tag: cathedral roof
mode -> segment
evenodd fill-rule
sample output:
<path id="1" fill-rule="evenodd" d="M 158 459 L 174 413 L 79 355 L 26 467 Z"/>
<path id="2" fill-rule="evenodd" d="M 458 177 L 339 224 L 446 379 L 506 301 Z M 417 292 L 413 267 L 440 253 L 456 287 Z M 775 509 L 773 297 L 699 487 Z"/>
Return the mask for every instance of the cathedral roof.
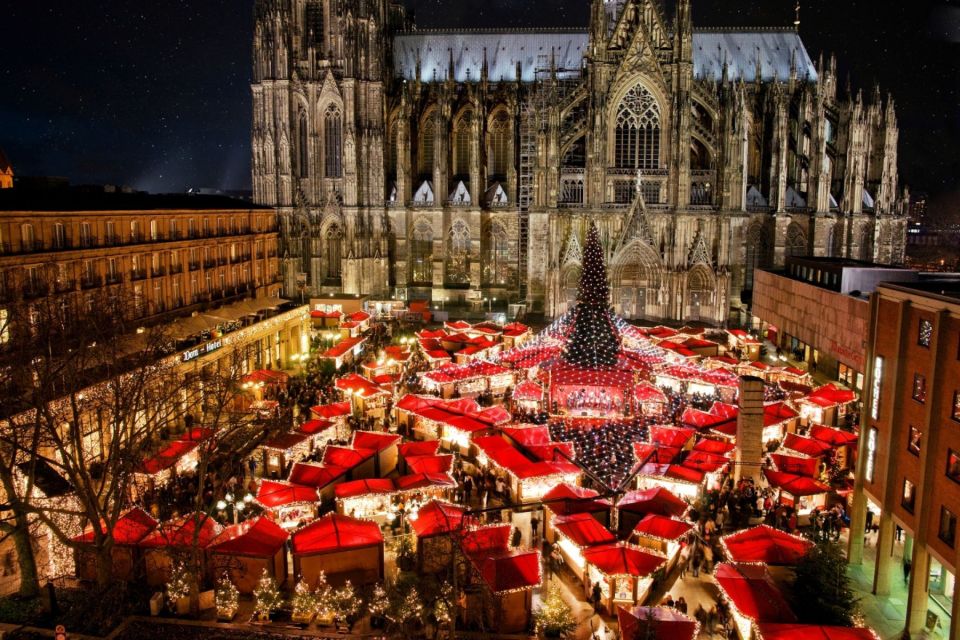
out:
<path id="1" fill-rule="evenodd" d="M 578 76 L 589 42 L 587 31 L 539 30 L 507 31 L 471 31 L 423 30 L 394 36 L 394 69 L 397 76 L 409 80 L 414 80 L 419 59 L 421 82 L 446 81 L 452 56 L 455 82 L 480 81 L 485 50 L 489 81 L 531 82 L 537 79 L 537 70 L 541 71 L 540 79 L 545 79 L 553 61 L 561 78 Z M 755 80 L 758 58 L 762 81 L 788 81 L 792 65 L 796 66 L 798 78 L 814 80 L 817 76 L 815 67 L 798 33 L 789 29 L 717 29 L 694 31 L 693 42 L 695 77 L 721 80 L 725 61 L 729 78 L 751 82 Z M 521 76 L 517 77 L 518 62 Z"/>

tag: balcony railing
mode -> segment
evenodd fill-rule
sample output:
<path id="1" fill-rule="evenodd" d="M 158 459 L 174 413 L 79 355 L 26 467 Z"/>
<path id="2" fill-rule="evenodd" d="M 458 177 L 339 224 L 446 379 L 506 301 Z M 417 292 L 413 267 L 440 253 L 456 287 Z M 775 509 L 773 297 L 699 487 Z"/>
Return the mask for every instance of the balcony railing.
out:
<path id="1" fill-rule="evenodd" d="M 162 266 L 151 268 L 151 277 L 155 278 L 162 277 L 166 275 L 167 271 L 166 267 Z"/>
<path id="2" fill-rule="evenodd" d="M 183 272 L 183 263 L 170 264 L 170 274 L 173 275 L 179 274 Z"/>
<path id="3" fill-rule="evenodd" d="M 81 279 L 81 288 L 85 290 L 97 288 L 101 286 L 103 281 L 102 277 L 98 275 L 91 276 L 85 277 Z"/>
<path id="4" fill-rule="evenodd" d="M 147 271 L 144 269 L 132 269 L 131 272 L 131 281 L 137 281 L 144 280 L 147 275 Z"/>
<path id="5" fill-rule="evenodd" d="M 198 261 L 191 261 L 188 263 L 188 267 L 190 271 L 195 271 L 199 269 L 201 265 L 202 264 Z"/>
<path id="6" fill-rule="evenodd" d="M 118 273 L 111 274 L 107 274 L 105 278 L 106 284 L 111 285 L 115 285 L 122 284 L 123 280 L 122 276 Z"/>
<path id="7" fill-rule="evenodd" d="M 26 283 L 22 291 L 24 299 L 34 299 L 49 295 L 50 288 L 47 283 L 39 282 L 32 283 Z"/>
<path id="8" fill-rule="evenodd" d="M 54 286 L 55 292 L 59 294 L 66 293 L 71 291 L 75 291 L 77 283 L 76 280 L 71 279 L 65 280 L 57 281 Z"/>

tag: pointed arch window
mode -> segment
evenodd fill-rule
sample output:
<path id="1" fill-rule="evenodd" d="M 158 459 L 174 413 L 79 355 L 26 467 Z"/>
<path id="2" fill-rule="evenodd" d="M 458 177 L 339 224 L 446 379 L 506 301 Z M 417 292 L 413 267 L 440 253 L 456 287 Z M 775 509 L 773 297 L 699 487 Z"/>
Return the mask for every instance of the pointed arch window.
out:
<path id="1" fill-rule="evenodd" d="M 614 159 L 616 168 L 637 169 L 657 169 L 660 165 L 661 113 L 658 104 L 652 94 L 644 87 L 638 84 L 629 90 L 619 105 L 615 122 Z"/>
<path id="2" fill-rule="evenodd" d="M 434 117 L 429 117 L 424 119 L 422 126 L 419 159 L 419 171 L 421 175 L 428 176 L 432 176 L 434 167 L 436 128 Z"/>
<path id="3" fill-rule="evenodd" d="M 296 170 L 299 177 L 304 178 L 308 176 L 308 166 L 309 162 L 308 143 L 309 138 L 308 133 L 307 115 L 304 110 L 300 109 L 298 117 L 297 132 L 297 157 Z"/>
<path id="4" fill-rule="evenodd" d="M 432 281 L 432 268 L 433 232 L 431 224 L 426 219 L 416 221 L 411 238 L 411 257 L 412 277 L 413 283 L 427 283 Z"/>
<path id="5" fill-rule="evenodd" d="M 342 115 L 338 106 L 330 104 L 324 112 L 324 156 L 325 178 L 342 178 Z"/>
<path id="6" fill-rule="evenodd" d="M 457 178 L 465 178 L 469 176 L 470 170 L 470 154 L 472 138 L 472 114 L 468 110 L 459 120 L 455 129 L 454 174 Z"/>
<path id="7" fill-rule="evenodd" d="M 468 225 L 462 220 L 456 220 L 451 227 L 449 234 L 449 255 L 446 278 L 447 282 L 453 284 L 466 284 L 470 282 L 469 268 L 470 234 Z"/>
<path id="8" fill-rule="evenodd" d="M 510 122 L 507 112 L 501 111 L 496 114 L 490 128 L 489 153 L 489 170 L 492 178 L 505 179 L 512 161 L 509 157 L 509 144 Z"/>
<path id="9" fill-rule="evenodd" d="M 492 222 L 489 227 L 487 235 L 486 280 L 488 284 L 503 286 L 513 282 L 514 270 L 514 257 L 510 248 L 509 235 L 502 223 Z"/>
<path id="10" fill-rule="evenodd" d="M 324 277 L 328 280 L 339 280 L 341 277 L 341 261 L 342 233 L 338 225 L 333 224 L 329 227 L 324 237 L 325 247 L 325 258 Z"/>
<path id="11" fill-rule="evenodd" d="M 807 239 L 805 234 L 800 226 L 795 223 L 788 227 L 786 235 L 786 246 L 785 248 L 787 257 L 804 256 L 807 254 Z"/>
<path id="12" fill-rule="evenodd" d="M 745 270 L 744 290 L 752 291 L 754 286 L 755 269 L 769 266 L 770 244 L 766 234 L 762 225 L 758 223 L 750 227 L 747 234 Z"/>

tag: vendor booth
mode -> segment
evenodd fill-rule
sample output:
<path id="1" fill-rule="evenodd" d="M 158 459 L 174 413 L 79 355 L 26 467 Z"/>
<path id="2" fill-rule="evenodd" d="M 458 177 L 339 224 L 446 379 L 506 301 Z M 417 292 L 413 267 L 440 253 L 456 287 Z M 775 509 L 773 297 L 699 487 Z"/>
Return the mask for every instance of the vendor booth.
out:
<path id="1" fill-rule="evenodd" d="M 248 392 L 254 400 L 259 401 L 276 398 L 278 393 L 285 388 L 289 380 L 289 374 L 282 371 L 277 371 L 266 369 L 260 369 L 245 375 L 241 378 L 241 388 Z"/>
<path id="2" fill-rule="evenodd" d="M 190 514 L 174 520 L 165 522 L 138 543 L 138 547 L 142 551 L 145 565 L 147 584 L 153 587 L 165 585 L 170 579 L 170 574 L 175 559 L 187 557 L 193 550 L 195 541 L 199 550 L 204 551 L 221 532 L 222 528 L 217 522 L 205 514 Z M 201 567 L 202 572 L 206 569 Z"/>
<path id="3" fill-rule="evenodd" d="M 728 339 L 728 348 L 737 352 L 743 360 L 756 361 L 760 359 L 761 354 L 760 352 L 761 342 L 742 329 L 727 329 Z"/>
<path id="4" fill-rule="evenodd" d="M 334 367 L 339 370 L 346 364 L 355 362 L 359 357 L 362 352 L 366 338 L 359 337 L 347 337 L 324 352 L 319 357 L 333 362 Z"/>
<path id="5" fill-rule="evenodd" d="M 483 360 L 473 360 L 466 364 L 449 364 L 423 374 L 420 378 L 421 383 L 426 390 L 448 399 L 455 396 L 470 397 L 486 393 L 501 397 L 506 390 L 514 386 L 515 379 L 512 371 L 500 365 Z"/>
<path id="6" fill-rule="evenodd" d="M 359 449 L 335 446 L 329 446 L 325 448 L 322 461 L 324 465 L 346 469 L 347 480 L 363 479 L 376 477 L 376 465 L 377 451 L 373 449 Z"/>
<path id="7" fill-rule="evenodd" d="M 265 570 L 275 581 L 280 588 L 285 583 L 287 575 L 287 558 L 285 548 L 289 533 L 267 517 L 259 517 L 227 528 L 208 546 L 210 578 L 216 581 L 225 571 L 241 594 L 252 594 Z"/>
<path id="8" fill-rule="evenodd" d="M 617 504 L 619 531 L 622 536 L 629 535 L 644 516 L 651 513 L 669 517 L 680 518 L 687 512 L 689 505 L 665 488 L 655 487 L 646 490 L 630 491 L 623 495 Z"/>
<path id="9" fill-rule="evenodd" d="M 371 380 L 356 374 L 350 374 L 336 380 L 335 386 L 342 395 L 360 415 L 378 417 L 383 417 L 392 394 Z"/>
<path id="10" fill-rule="evenodd" d="M 449 503 L 433 499 L 409 516 L 410 524 L 417 538 L 417 564 L 419 572 L 428 573 L 437 573 L 449 569 L 453 555 L 453 545 L 458 543 L 459 533 L 464 523 L 465 508 Z"/>
<path id="11" fill-rule="evenodd" d="M 310 439 L 310 446 L 312 452 L 323 447 L 340 437 L 338 423 L 332 420 L 322 419 L 312 419 L 304 422 L 297 427 L 296 432 L 307 435 Z"/>
<path id="12" fill-rule="evenodd" d="M 673 608 L 663 607 L 637 607 L 631 608 L 618 607 L 617 616 L 621 640 L 695 640 L 699 634 L 700 624 L 694 619 Z"/>
<path id="13" fill-rule="evenodd" d="M 565 563 L 581 581 L 585 581 L 586 562 L 583 555 L 583 550 L 589 547 L 616 542 L 616 538 L 611 532 L 588 513 L 580 513 L 571 515 L 556 517 L 553 525 L 555 534 L 556 544 L 560 551 Z"/>
<path id="14" fill-rule="evenodd" d="M 611 504 L 609 500 L 600 498 L 597 491 L 580 487 L 566 483 L 560 483 L 544 494 L 541 500 L 544 506 L 545 514 L 544 533 L 548 543 L 555 543 L 555 535 L 553 524 L 558 517 L 576 514 L 588 514 L 605 527 L 609 525 Z"/>
<path id="15" fill-rule="evenodd" d="M 843 389 L 832 383 L 815 389 L 811 394 L 797 402 L 800 414 L 805 422 L 831 426 L 842 424 L 848 413 L 855 410 L 856 394 L 852 391 Z"/>
<path id="16" fill-rule="evenodd" d="M 324 574 L 328 583 L 334 586 L 342 586 L 348 579 L 355 587 L 382 581 L 384 568 L 384 541 L 379 526 L 374 522 L 337 514 L 328 514 L 293 534 L 291 538 L 295 578 L 303 579 L 308 586 L 316 587 L 320 574 Z"/>
<path id="17" fill-rule="evenodd" d="M 819 458 L 823 456 L 831 450 L 831 445 L 811 438 L 800 436 L 796 434 L 788 434 L 784 440 L 782 448 L 797 452 L 810 457 Z"/>
<path id="18" fill-rule="evenodd" d="M 715 581 L 722 596 L 728 602 L 740 640 L 752 640 L 754 623 L 796 623 L 796 617 L 772 579 L 767 568 L 761 565 L 745 564 L 719 563 L 715 570 Z"/>
<path id="19" fill-rule="evenodd" d="M 829 486 L 810 477 L 765 469 L 763 473 L 771 486 L 779 490 L 778 503 L 794 507 L 799 515 L 808 515 L 813 509 L 825 507 L 827 493 L 831 490 Z"/>
<path id="20" fill-rule="evenodd" d="M 600 585 L 601 599 L 601 607 L 610 615 L 615 615 L 618 606 L 630 607 L 643 603 L 651 589 L 656 571 L 665 565 L 667 558 L 625 543 L 612 543 L 584 549 L 583 554 L 587 567 L 583 593 L 589 598 L 594 584 Z"/>
<path id="21" fill-rule="evenodd" d="M 374 459 L 374 476 L 383 477 L 389 475 L 396 469 L 398 461 L 398 445 L 402 438 L 397 435 L 388 433 L 364 431 L 356 431 L 353 436 L 352 447 L 357 450 L 371 450 L 376 452 Z"/>
<path id="22" fill-rule="evenodd" d="M 313 520 L 317 514 L 317 504 L 321 501 L 316 488 L 282 481 L 263 480 L 260 483 L 255 500 L 283 529 L 288 530 L 297 528 Z"/>
<path id="23" fill-rule="evenodd" d="M 308 434 L 300 432 L 293 432 L 278 436 L 264 443 L 260 448 L 261 465 L 264 470 L 264 476 L 272 478 L 280 478 L 286 476 L 292 464 L 304 459 L 311 454 L 313 446 L 313 438 Z"/>
<path id="24" fill-rule="evenodd" d="M 294 465 L 288 478 L 290 483 L 311 487 L 316 489 L 322 503 L 329 503 L 334 500 L 335 487 L 341 482 L 346 481 L 349 470 L 348 468 L 330 465 L 300 462 Z"/>
<path id="25" fill-rule="evenodd" d="M 665 415 L 668 404 L 668 400 L 666 396 L 662 391 L 652 384 L 643 380 L 635 386 L 633 392 L 633 399 L 637 414 L 648 417 L 653 416 L 661 416 Z"/>
<path id="26" fill-rule="evenodd" d="M 158 522 L 140 508 L 133 508 L 122 515 L 115 523 L 112 531 L 113 545 L 111 549 L 112 567 L 112 575 L 115 580 L 129 582 L 135 580 L 140 556 L 137 545 L 158 526 Z M 77 545 L 74 552 L 77 579 L 94 582 L 97 578 L 97 561 L 95 544 L 95 535 L 92 527 L 88 526 L 81 535 L 74 538 Z"/>
<path id="27" fill-rule="evenodd" d="M 166 483 L 175 476 L 195 469 L 199 461 L 199 453 L 198 449 L 201 443 L 214 435 L 211 429 L 195 428 L 186 432 L 176 440 L 169 442 L 154 455 L 144 459 L 139 468 L 134 474 L 133 483 L 134 490 L 138 495 L 147 490 L 151 490 Z"/>
<path id="28" fill-rule="evenodd" d="M 810 427 L 809 436 L 815 440 L 830 446 L 836 453 L 837 462 L 842 470 L 854 467 L 853 459 L 856 452 L 856 445 L 858 441 L 858 434 L 841 429 L 815 424 Z"/>
<path id="29" fill-rule="evenodd" d="M 693 528 L 692 524 L 685 521 L 651 513 L 644 517 L 633 530 L 633 539 L 638 546 L 651 550 L 667 558 L 666 570 L 670 571 L 678 559 L 681 548 L 681 543 Z"/>
<path id="30" fill-rule="evenodd" d="M 362 479 L 342 483 L 335 487 L 336 505 L 337 513 L 343 515 L 374 521 L 382 525 L 387 522 L 393 509 L 393 499 L 397 491 L 393 480 L 385 477 L 380 479 Z"/>
<path id="31" fill-rule="evenodd" d="M 519 383 L 514 389 L 512 395 L 513 406 L 516 411 L 531 414 L 536 414 L 546 410 L 545 392 L 542 386 L 536 382 L 531 380 L 527 380 Z"/>
<path id="32" fill-rule="evenodd" d="M 577 485 L 583 472 L 578 466 L 568 462 L 535 461 L 526 457 L 515 447 L 499 436 L 489 436 L 474 439 L 474 444 L 477 448 L 477 464 L 482 469 L 490 469 L 505 480 L 515 502 L 529 502 L 538 500 L 557 484 L 564 482 Z"/>
<path id="33" fill-rule="evenodd" d="M 733 562 L 780 566 L 795 566 L 814 545 L 812 541 L 782 531 L 766 525 L 761 525 L 720 538 L 725 556 Z"/>
<path id="34" fill-rule="evenodd" d="M 795 432 L 800 414 L 784 402 L 774 402 L 764 405 L 764 426 L 762 440 L 765 445 L 773 441 L 782 442 L 787 433 Z"/>
<path id="35" fill-rule="evenodd" d="M 641 490 L 658 487 L 666 488 L 673 494 L 691 502 L 696 501 L 700 496 L 704 483 L 704 473 L 694 469 L 674 464 L 665 464 L 647 463 L 641 468 L 636 477 L 637 488 Z"/>

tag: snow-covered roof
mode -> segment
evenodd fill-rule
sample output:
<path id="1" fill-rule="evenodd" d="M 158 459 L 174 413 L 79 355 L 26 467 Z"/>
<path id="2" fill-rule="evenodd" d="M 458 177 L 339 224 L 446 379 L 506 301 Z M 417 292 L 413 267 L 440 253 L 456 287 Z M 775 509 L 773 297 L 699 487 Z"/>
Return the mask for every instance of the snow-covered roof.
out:
<path id="1" fill-rule="evenodd" d="M 540 79 L 544 79 L 553 61 L 560 77 L 575 77 L 579 75 L 583 59 L 588 49 L 589 37 L 587 31 L 539 30 L 515 31 L 462 31 L 425 30 L 395 35 L 394 40 L 394 70 L 397 76 L 409 80 L 415 79 L 418 60 L 420 64 L 420 80 L 425 82 L 446 81 L 452 54 L 455 80 L 460 83 L 480 81 L 485 52 L 488 69 L 488 78 L 492 81 L 518 81 L 516 64 L 520 64 L 520 82 L 531 82 L 537 79 L 537 70 L 541 71 Z M 762 81 L 788 81 L 792 62 L 796 65 L 798 78 L 816 80 L 817 74 L 812 61 L 798 34 L 792 30 L 747 30 L 726 29 L 695 31 L 693 41 L 695 77 L 721 79 L 724 62 L 728 65 L 728 78 L 755 81 L 757 61 L 759 56 Z"/>

